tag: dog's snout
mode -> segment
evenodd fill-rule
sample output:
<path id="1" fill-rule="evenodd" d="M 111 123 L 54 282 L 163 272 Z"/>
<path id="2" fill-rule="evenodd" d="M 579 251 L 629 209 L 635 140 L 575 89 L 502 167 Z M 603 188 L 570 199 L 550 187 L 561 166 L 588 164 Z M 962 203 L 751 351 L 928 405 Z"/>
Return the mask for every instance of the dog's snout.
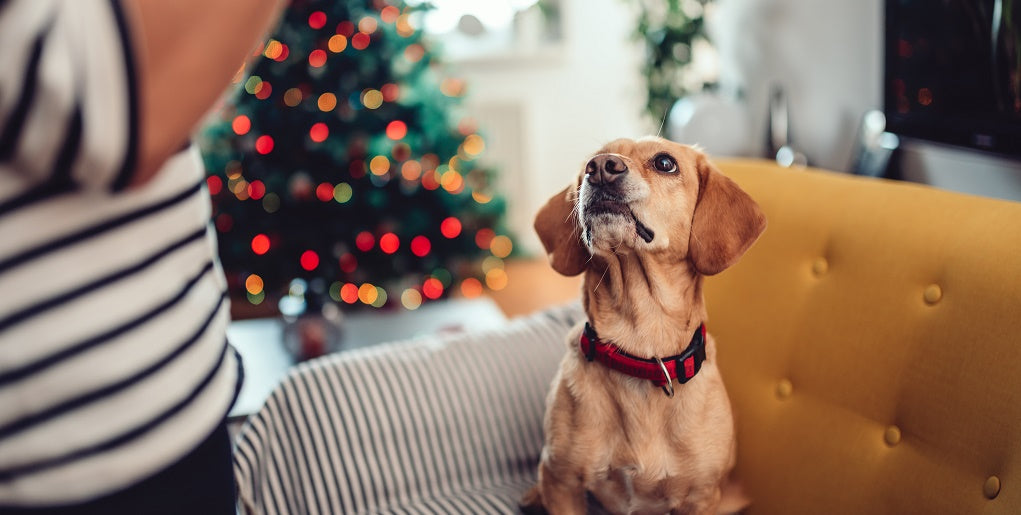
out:
<path id="1" fill-rule="evenodd" d="M 609 184 L 625 174 L 628 170 L 626 165 L 620 157 L 609 154 L 602 154 L 596 156 L 590 160 L 586 166 L 586 170 L 587 180 L 592 184 Z"/>

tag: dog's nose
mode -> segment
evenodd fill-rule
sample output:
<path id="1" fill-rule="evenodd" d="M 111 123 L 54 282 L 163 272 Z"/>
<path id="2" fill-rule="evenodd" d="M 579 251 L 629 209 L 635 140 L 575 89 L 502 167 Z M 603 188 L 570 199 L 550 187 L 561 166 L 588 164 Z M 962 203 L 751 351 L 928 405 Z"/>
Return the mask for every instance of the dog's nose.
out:
<path id="1" fill-rule="evenodd" d="M 626 165 L 622 159 L 614 155 L 606 154 L 602 154 L 596 156 L 590 160 L 586 166 L 586 170 L 587 180 L 592 184 L 609 184 L 616 180 L 625 174 L 628 170 Z"/>

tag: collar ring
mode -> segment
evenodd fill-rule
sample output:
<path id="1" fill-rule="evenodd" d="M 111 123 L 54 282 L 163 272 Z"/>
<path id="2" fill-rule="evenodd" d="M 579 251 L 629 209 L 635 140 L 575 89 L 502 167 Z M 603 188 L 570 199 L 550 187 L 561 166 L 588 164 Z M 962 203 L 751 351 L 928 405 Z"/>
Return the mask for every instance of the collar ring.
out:
<path id="1" fill-rule="evenodd" d="M 661 387 L 668 398 L 672 398 L 674 395 L 674 389 L 670 375 L 663 361 L 658 357 L 654 357 L 655 361 L 657 362 L 661 369 L 663 373 L 665 381 Z"/>

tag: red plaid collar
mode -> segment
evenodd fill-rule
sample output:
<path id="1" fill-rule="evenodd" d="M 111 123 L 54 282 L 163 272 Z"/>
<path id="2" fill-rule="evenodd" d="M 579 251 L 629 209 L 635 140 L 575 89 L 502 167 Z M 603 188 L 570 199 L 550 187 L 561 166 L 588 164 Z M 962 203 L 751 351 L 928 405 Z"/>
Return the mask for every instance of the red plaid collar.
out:
<path id="1" fill-rule="evenodd" d="M 580 350 L 588 361 L 597 361 L 614 370 L 637 378 L 649 380 L 656 386 L 662 387 L 669 397 L 673 395 L 673 381 L 684 384 L 696 375 L 706 357 L 705 345 L 706 337 L 705 325 L 701 324 L 692 337 L 686 349 L 680 354 L 664 358 L 642 358 L 625 353 L 617 346 L 610 342 L 601 341 L 590 324 L 587 321 L 580 339 Z"/>

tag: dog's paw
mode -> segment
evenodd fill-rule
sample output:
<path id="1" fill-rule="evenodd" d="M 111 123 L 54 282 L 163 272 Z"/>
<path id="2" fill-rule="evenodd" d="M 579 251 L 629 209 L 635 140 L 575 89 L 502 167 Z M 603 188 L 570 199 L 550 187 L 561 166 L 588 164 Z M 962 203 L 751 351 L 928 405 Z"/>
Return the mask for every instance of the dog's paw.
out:
<path id="1" fill-rule="evenodd" d="M 527 491 L 522 498 L 519 504 L 519 507 L 522 513 L 526 515 L 548 515 L 548 511 L 544 508 L 539 490 L 538 485 L 535 485 Z"/>

